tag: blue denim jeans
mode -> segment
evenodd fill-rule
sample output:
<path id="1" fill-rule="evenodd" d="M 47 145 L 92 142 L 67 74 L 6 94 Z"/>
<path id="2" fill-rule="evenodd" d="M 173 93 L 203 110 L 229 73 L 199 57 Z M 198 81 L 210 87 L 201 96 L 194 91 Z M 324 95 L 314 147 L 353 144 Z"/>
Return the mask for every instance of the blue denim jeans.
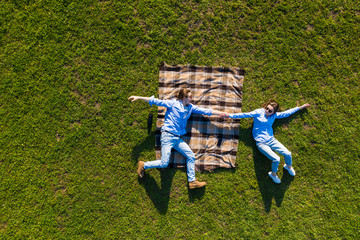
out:
<path id="1" fill-rule="evenodd" d="M 188 178 L 188 182 L 192 182 L 196 180 L 195 175 L 195 155 L 186 142 L 185 142 L 179 137 L 167 132 L 162 132 L 161 137 L 161 160 L 157 160 L 153 161 L 145 162 L 144 167 L 145 169 L 156 168 L 166 168 L 169 164 L 170 160 L 171 150 L 173 148 L 186 157 L 187 173 Z"/>
<path id="2" fill-rule="evenodd" d="M 256 144 L 259 150 L 268 158 L 273 161 L 272 162 L 271 171 L 273 172 L 277 172 L 280 161 L 280 158 L 273 150 L 284 156 L 286 165 L 292 165 L 292 159 L 291 152 L 282 144 L 277 140 L 274 137 L 273 139 L 266 143 L 256 142 Z"/>

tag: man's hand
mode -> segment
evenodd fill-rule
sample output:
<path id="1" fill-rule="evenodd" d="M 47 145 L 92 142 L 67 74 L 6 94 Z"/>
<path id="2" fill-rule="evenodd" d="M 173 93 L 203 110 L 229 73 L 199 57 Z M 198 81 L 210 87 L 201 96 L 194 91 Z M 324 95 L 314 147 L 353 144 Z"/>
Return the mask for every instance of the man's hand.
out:
<path id="1" fill-rule="evenodd" d="M 131 96 L 127 99 L 130 100 L 132 102 L 133 102 L 140 99 L 140 97 L 136 96 Z"/>
<path id="2" fill-rule="evenodd" d="M 229 118 L 229 114 L 227 113 L 222 113 L 218 116 L 221 118 Z"/>

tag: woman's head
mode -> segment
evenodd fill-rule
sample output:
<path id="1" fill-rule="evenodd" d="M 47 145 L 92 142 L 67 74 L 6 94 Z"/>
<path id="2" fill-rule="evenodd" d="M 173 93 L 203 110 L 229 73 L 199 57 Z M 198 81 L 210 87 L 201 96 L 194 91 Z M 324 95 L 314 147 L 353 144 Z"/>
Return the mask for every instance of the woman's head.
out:
<path id="1" fill-rule="evenodd" d="M 263 107 L 265 110 L 265 114 L 269 116 L 275 113 L 279 110 L 279 104 L 275 101 L 271 99 L 263 105 Z"/>
<path id="2" fill-rule="evenodd" d="M 185 105 L 189 105 L 192 98 L 191 91 L 191 90 L 187 88 L 183 88 L 178 91 L 176 96 L 177 98 L 178 99 L 184 102 Z"/>

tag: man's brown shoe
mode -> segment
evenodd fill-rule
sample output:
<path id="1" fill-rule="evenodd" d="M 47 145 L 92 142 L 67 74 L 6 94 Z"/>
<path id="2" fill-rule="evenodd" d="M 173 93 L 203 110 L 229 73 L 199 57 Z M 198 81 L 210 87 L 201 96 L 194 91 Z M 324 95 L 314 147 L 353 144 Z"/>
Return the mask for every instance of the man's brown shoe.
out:
<path id="1" fill-rule="evenodd" d="M 143 161 L 139 161 L 138 166 L 137 172 L 139 177 L 142 178 L 144 177 L 144 173 L 145 171 L 144 167 L 144 163 Z"/>
<path id="2" fill-rule="evenodd" d="M 192 182 L 189 182 L 189 189 L 201 188 L 202 187 L 206 185 L 206 182 L 200 182 L 196 180 Z"/>

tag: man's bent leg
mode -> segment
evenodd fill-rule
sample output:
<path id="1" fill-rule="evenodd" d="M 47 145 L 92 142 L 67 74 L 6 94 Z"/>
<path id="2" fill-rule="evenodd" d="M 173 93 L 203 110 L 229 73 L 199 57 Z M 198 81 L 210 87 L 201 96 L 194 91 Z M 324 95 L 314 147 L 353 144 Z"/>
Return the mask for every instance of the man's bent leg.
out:
<path id="1" fill-rule="evenodd" d="M 157 160 L 153 161 L 145 162 L 144 167 L 144 169 L 157 168 L 164 168 L 168 166 L 170 160 L 171 150 L 173 147 L 178 141 L 178 137 L 175 136 L 166 132 L 163 132 L 161 136 L 161 160 Z"/>

